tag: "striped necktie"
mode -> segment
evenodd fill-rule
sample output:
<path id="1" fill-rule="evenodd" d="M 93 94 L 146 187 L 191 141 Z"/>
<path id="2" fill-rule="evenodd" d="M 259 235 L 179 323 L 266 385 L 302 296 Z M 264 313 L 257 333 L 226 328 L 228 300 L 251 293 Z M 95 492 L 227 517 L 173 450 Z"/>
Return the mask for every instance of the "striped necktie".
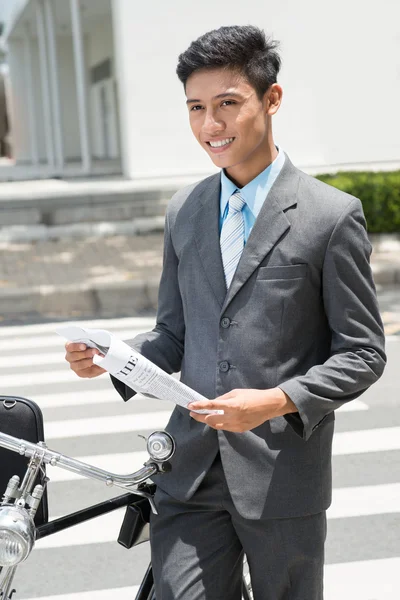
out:
<path id="1" fill-rule="evenodd" d="M 227 216 L 222 225 L 220 237 L 221 256 L 224 269 L 225 279 L 227 288 L 229 288 L 235 272 L 244 247 L 244 220 L 242 210 L 245 204 L 245 202 L 241 196 L 239 190 L 236 190 L 229 199 L 229 207 Z"/>

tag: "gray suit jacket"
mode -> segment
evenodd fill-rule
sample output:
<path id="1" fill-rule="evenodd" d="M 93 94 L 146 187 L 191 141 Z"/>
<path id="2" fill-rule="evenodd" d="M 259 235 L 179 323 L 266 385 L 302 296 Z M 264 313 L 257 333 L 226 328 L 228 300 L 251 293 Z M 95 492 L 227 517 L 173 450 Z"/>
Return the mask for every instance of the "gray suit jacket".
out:
<path id="1" fill-rule="evenodd" d="M 384 336 L 369 260 L 372 248 L 367 236 L 361 201 L 319 181 L 296 169 L 286 155 L 285 164 L 266 198 L 246 245 L 230 288 L 226 291 L 219 242 L 219 212 L 220 174 L 213 175 L 176 193 L 169 204 L 166 217 L 164 261 L 159 293 L 157 324 L 153 331 L 136 337 L 130 344 L 169 373 L 181 371 L 181 380 L 210 399 L 236 388 L 266 389 L 278 386 L 290 396 L 300 412 L 273 419 L 246 433 L 218 432 L 192 419 L 186 409 L 175 407 L 166 429 L 176 438 L 177 446 L 171 473 L 153 478 L 159 486 L 178 499 L 188 499 L 199 485 L 219 449 L 232 498 L 239 512 L 251 519 L 301 516 L 325 510 L 331 503 L 331 449 L 336 409 L 359 396 L 381 376 L 385 365 Z M 114 379 L 114 384 L 125 400 L 134 394 Z"/>

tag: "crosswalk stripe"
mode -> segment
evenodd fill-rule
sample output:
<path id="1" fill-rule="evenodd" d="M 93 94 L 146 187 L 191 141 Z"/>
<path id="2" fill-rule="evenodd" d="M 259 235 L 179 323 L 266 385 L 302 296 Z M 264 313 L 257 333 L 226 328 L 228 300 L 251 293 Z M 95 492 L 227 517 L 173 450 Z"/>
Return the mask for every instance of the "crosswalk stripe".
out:
<path id="1" fill-rule="evenodd" d="M 65 530 L 53 535 L 38 540 L 34 546 L 38 549 L 56 548 L 105 543 L 116 542 L 121 525 L 123 521 L 125 509 L 119 509 L 115 511 Z M 57 517 L 50 517 L 53 520 Z"/>
<path id="2" fill-rule="evenodd" d="M 400 450 L 400 427 L 390 427 L 386 428 L 380 428 L 369 430 L 352 431 L 336 433 L 333 439 L 333 455 L 355 454 L 373 452 L 396 450 Z"/>
<path id="3" fill-rule="evenodd" d="M 65 351 L 63 348 L 60 352 L 58 349 L 56 351 L 49 353 L 40 353 L 21 355 L 17 357 L 13 356 L 2 356 L 0 359 L 0 371 L 16 367 L 20 368 L 22 367 L 54 365 L 57 364 L 62 366 L 65 361 Z"/>
<path id="4" fill-rule="evenodd" d="M 15 337 L 5 338 L 4 336 L 0 336 L 1 343 L 5 351 L 10 351 L 19 350 L 22 352 L 26 352 L 27 350 L 37 351 L 41 348 L 48 347 L 50 348 L 63 349 L 65 342 L 61 337 L 54 333 L 50 335 L 39 336 L 21 337 L 13 338 Z M 17 365 L 18 357 L 14 357 Z"/>
<path id="5" fill-rule="evenodd" d="M 77 406 L 104 404 L 113 404 L 121 406 L 124 404 L 120 396 L 112 386 L 107 389 L 94 391 L 81 391 L 74 393 L 69 392 L 64 393 L 36 395 L 32 398 L 39 405 L 42 410 L 57 408 L 63 408 Z M 135 395 L 133 402 L 146 399 L 150 403 L 149 398 L 145 398 L 143 394 L 139 393 Z M 174 406 L 174 402 L 163 401 L 166 408 L 171 406 L 171 411 Z"/>
<path id="6" fill-rule="evenodd" d="M 45 437 L 47 441 L 63 438 L 106 434 L 139 431 L 153 429 L 162 429 L 167 423 L 172 411 L 155 411 L 155 412 L 121 415 L 84 419 L 56 421 L 50 421 L 45 424 Z"/>
<path id="7" fill-rule="evenodd" d="M 375 514 L 400 513 L 400 483 L 387 484 L 341 488 L 334 488 L 332 496 L 332 504 L 327 513 L 328 519 L 333 519 L 364 516 Z"/>
<path id="8" fill-rule="evenodd" d="M 137 329 L 145 330 L 155 325 L 155 317 L 128 317 L 126 318 L 106 319 L 74 321 L 69 321 L 65 324 L 72 325 L 76 325 L 81 327 L 111 330 Z M 48 333 L 54 333 L 56 328 L 60 326 L 60 322 L 49 323 L 21 325 L 2 327 L 0 330 L 0 338 L 21 336 L 42 335 Z"/>
<path id="9" fill-rule="evenodd" d="M 364 411 L 369 410 L 369 406 L 364 402 L 356 399 L 349 402 L 347 402 L 340 407 L 336 412 L 343 412 Z"/>
<path id="10" fill-rule="evenodd" d="M 17 390 L 22 387 L 43 385 L 48 384 L 67 383 L 74 384 L 72 383 L 82 382 L 82 379 L 77 377 L 75 373 L 69 369 L 67 363 L 64 364 L 62 370 L 47 372 L 37 372 L 6 375 L 0 375 L 0 389 L 6 394 L 8 389 Z M 99 376 L 105 378 L 106 375 Z"/>
<path id="11" fill-rule="evenodd" d="M 345 563 L 325 565 L 325 569 L 324 596 L 325 600 L 370 600 L 395 600 L 398 596 L 398 574 L 400 570 L 400 557 L 360 561 Z"/>
<path id="12" fill-rule="evenodd" d="M 76 393 L 68 392 L 64 393 L 36 395 L 33 398 L 35 402 L 39 405 L 41 409 L 67 407 L 109 403 L 121 404 L 122 401 L 120 396 L 113 387 L 108 389 L 95 391 L 88 391 Z M 137 395 L 134 399 L 143 398 L 141 395 Z"/>
<path id="13" fill-rule="evenodd" d="M 38 348 L 42 348 L 46 347 L 64 350 L 66 340 L 54 332 L 53 334 L 49 334 L 42 336 L 15 337 L 5 338 L 0 336 L 1 343 L 5 346 L 7 351 L 11 351 L 20 350 L 22 355 L 25 351 L 28 356 L 34 354 Z M 150 325 L 148 328 L 141 327 L 140 329 L 134 329 L 132 328 L 109 330 L 115 337 L 122 339 L 130 339 L 136 336 L 137 334 L 151 329 Z M 2 363 L 0 360 L 0 367 Z"/>
<path id="14" fill-rule="evenodd" d="M 46 347 L 64 350 L 66 340 L 55 333 L 53 335 L 23 337 L 6 339 L 0 337 L 1 343 L 6 351 L 11 351 L 20 350 L 21 354 L 25 352 L 27 355 L 36 353 L 37 349 Z M 138 329 L 119 329 L 111 332 L 116 337 L 123 339 L 130 339 L 134 337 L 139 333 L 146 331 L 152 328 L 142 328 Z M 30 350 L 33 352 L 26 352 Z"/>
<path id="15" fill-rule="evenodd" d="M 400 501 L 400 484 L 387 484 L 389 485 L 366 486 L 358 488 L 342 488 L 334 490 L 332 506 L 327 511 L 328 520 L 377 514 L 395 513 L 399 511 Z M 37 548 L 50 548 L 112 542 L 117 539 L 124 515 L 123 511 L 118 510 L 111 513 L 63 531 L 56 535 L 47 537 L 37 542 Z"/>
<path id="16" fill-rule="evenodd" d="M 58 595 L 32 598 L 26 600 L 108 600 L 111 598 L 116 597 L 120 600 L 133 600 L 139 589 L 139 586 L 133 586 L 131 587 L 115 588 L 111 589 L 93 590 L 92 591 Z"/>

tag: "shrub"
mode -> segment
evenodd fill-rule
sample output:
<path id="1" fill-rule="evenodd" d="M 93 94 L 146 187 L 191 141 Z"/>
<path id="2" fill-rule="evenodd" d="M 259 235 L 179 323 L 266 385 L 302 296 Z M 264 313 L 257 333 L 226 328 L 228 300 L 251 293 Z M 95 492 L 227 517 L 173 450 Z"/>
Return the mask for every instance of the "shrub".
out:
<path id="1" fill-rule="evenodd" d="M 400 171 L 393 171 L 391 172 L 341 172 L 333 175 L 327 174 L 318 175 L 317 179 L 359 198 L 362 202 L 369 233 L 400 233 Z"/>

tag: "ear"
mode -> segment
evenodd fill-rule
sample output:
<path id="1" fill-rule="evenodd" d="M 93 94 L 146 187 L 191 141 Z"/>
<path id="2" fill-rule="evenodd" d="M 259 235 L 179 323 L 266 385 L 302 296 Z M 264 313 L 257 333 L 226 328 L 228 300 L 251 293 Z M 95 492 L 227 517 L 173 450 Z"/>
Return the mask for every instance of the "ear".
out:
<path id="1" fill-rule="evenodd" d="M 266 114 L 270 116 L 274 115 L 278 110 L 282 102 L 283 90 L 279 84 L 275 83 L 270 86 L 270 87 L 265 94 L 266 104 Z"/>

